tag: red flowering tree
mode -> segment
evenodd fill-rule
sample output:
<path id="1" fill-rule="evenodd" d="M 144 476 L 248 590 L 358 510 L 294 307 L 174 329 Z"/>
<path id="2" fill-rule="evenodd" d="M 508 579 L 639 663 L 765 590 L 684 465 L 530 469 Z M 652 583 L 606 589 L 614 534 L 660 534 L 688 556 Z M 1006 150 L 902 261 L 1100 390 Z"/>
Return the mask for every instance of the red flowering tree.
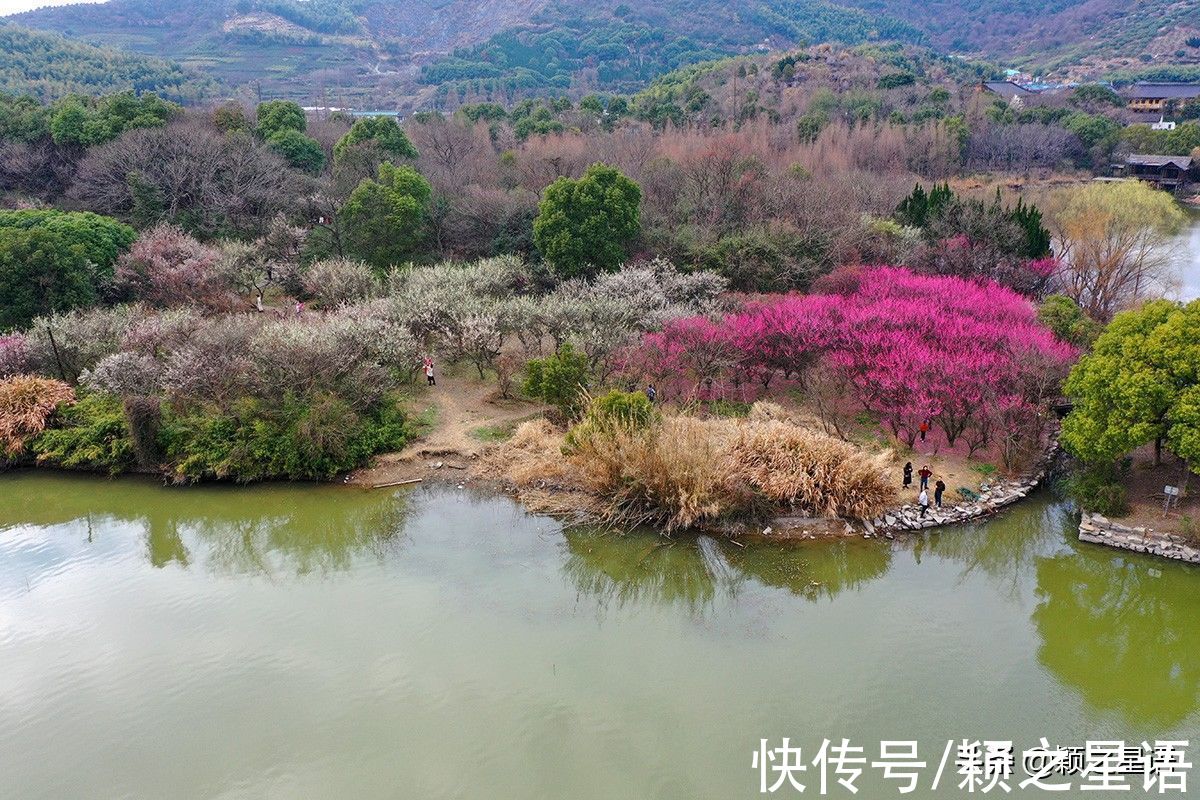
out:
<path id="1" fill-rule="evenodd" d="M 637 351 L 653 373 L 693 384 L 733 370 L 766 386 L 776 374 L 807 387 L 806 376 L 820 377 L 819 384 L 837 386 L 847 399 L 877 416 L 897 437 L 914 444 L 922 421 L 931 420 L 952 448 L 961 438 L 972 452 L 1002 442 L 1006 459 L 1029 441 L 1077 354 L 1038 323 L 1033 305 L 1025 297 L 996 283 L 916 274 L 899 268 L 880 267 L 855 270 L 852 280 L 827 282 L 837 293 L 785 297 L 752 305 L 717 324 L 702 318 L 677 321 L 659 333 L 647 335 Z"/>
<path id="2" fill-rule="evenodd" d="M 662 384 L 695 394 L 703 387 L 726 377 L 739 382 L 744 355 L 734 338 L 732 329 L 724 322 L 715 322 L 705 317 L 690 317 L 669 321 L 661 331 L 647 334 L 626 362 L 625 371 L 639 371 L 643 374 L 659 380 Z"/>

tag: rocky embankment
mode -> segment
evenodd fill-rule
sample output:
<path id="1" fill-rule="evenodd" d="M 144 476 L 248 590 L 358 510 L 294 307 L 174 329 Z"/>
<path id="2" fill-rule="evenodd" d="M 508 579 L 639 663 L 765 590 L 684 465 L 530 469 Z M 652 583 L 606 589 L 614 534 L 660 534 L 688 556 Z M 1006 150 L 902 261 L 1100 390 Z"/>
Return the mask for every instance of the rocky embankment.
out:
<path id="1" fill-rule="evenodd" d="M 1022 476 L 1010 479 L 999 479 L 981 484 L 977 497 L 938 509 L 931 505 L 923 518 L 919 504 L 908 504 L 891 510 L 872 520 L 865 520 L 861 523 L 867 535 L 891 536 L 897 533 L 918 531 L 940 526 L 964 523 L 987 517 L 1024 498 L 1041 484 L 1059 452 L 1057 437 L 1053 437 L 1037 462 L 1037 466 Z"/>
<path id="2" fill-rule="evenodd" d="M 1175 534 L 1153 531 L 1143 527 L 1129 527 L 1113 522 L 1102 515 L 1083 512 L 1079 532 L 1079 540 L 1179 560 L 1200 565 L 1200 544 Z"/>

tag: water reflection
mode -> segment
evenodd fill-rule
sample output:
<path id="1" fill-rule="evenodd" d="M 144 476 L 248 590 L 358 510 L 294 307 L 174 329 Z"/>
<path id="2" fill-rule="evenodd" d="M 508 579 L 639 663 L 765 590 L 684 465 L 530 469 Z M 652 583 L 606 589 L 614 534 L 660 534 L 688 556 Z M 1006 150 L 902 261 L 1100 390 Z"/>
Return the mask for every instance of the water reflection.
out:
<path id="1" fill-rule="evenodd" d="M 1036 566 L 1038 604 L 1032 616 L 1042 641 L 1037 659 L 1065 684 L 1078 691 L 1095 709 L 1119 713 L 1130 722 L 1150 729 L 1178 725 L 1200 707 L 1200 609 L 1196 588 L 1200 571 L 1096 546 L 1080 546 L 1078 550 L 1039 559 Z"/>
<path id="2" fill-rule="evenodd" d="M 98 529 L 104 533 L 139 529 L 149 563 L 157 568 L 201 566 L 211 572 L 227 574 L 273 574 L 284 572 L 296 575 L 349 570 L 359 559 L 381 560 L 401 534 L 408 508 L 404 492 L 366 491 L 315 485 L 300 491 L 288 486 L 211 487 L 165 490 L 151 481 L 122 479 L 99 484 L 100 491 L 80 492 L 76 477 L 39 474 L 7 476 L 0 502 L 0 532 L 16 525 L 83 527 L 86 542 L 92 543 Z"/>
<path id="3" fill-rule="evenodd" d="M 913 538 L 899 540 L 902 547 L 909 548 L 918 564 L 929 555 L 961 564 L 960 583 L 977 573 L 984 574 L 1011 597 L 1019 597 L 1023 586 L 1027 585 L 1038 558 L 1057 547 L 1071 523 L 1070 507 L 1061 503 L 1028 503 L 1017 506 L 986 522 L 941 530 Z"/>
<path id="4" fill-rule="evenodd" d="M 807 600 L 832 599 L 845 590 L 855 590 L 887 573 L 894 551 L 886 542 L 850 539 L 833 542 L 752 543 L 744 546 L 707 537 L 667 539 L 653 534 L 620 534 L 576 528 L 563 533 L 569 554 L 562 570 L 578 592 L 598 599 L 606 606 L 614 603 L 618 608 L 637 603 L 679 605 L 696 612 L 706 609 L 722 594 L 734 599 L 751 579 L 768 587 L 782 589 Z"/>
<path id="5" fill-rule="evenodd" d="M 866 584 L 886 575 L 892 563 L 894 549 L 886 542 L 855 539 L 842 539 L 835 542 L 757 543 L 742 548 L 726 542 L 724 552 L 731 566 L 744 577 L 752 577 L 766 586 L 783 589 L 794 595 L 814 601 L 822 598 L 832 599 L 846 590 L 858 590 Z"/>
<path id="6" fill-rule="evenodd" d="M 1200 297 L 1200 209 L 1188 209 L 1189 222 L 1178 238 L 1175 260 L 1180 280 L 1180 299 L 1186 302 Z"/>
<path id="7" fill-rule="evenodd" d="M 695 612 L 712 605 L 719 585 L 732 595 L 737 590 L 718 549 L 711 539 L 668 539 L 652 534 L 622 534 L 585 528 L 564 531 L 568 556 L 563 565 L 563 573 L 579 593 L 595 598 L 605 606 L 612 604 L 621 609 L 629 604 L 647 603 L 683 606 Z"/>

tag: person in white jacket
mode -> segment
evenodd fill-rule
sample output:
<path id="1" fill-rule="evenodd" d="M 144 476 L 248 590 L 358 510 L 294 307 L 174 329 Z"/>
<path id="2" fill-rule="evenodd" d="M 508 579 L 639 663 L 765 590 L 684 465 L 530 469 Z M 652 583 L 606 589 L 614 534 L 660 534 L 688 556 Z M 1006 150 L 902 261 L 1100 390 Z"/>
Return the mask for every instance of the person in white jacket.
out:
<path id="1" fill-rule="evenodd" d="M 921 509 L 920 514 L 921 519 L 925 517 L 929 507 L 929 496 L 927 490 L 923 488 L 920 493 L 918 499 L 918 503 Z"/>

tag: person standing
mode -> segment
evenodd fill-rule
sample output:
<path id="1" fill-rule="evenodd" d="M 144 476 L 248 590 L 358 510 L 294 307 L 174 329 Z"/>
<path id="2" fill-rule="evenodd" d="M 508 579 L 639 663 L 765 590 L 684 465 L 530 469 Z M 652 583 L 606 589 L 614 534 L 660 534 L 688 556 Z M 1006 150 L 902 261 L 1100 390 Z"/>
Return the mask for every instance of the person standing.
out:
<path id="1" fill-rule="evenodd" d="M 932 476 L 932 472 L 927 464 L 922 466 L 921 470 L 918 473 L 920 480 L 919 488 L 923 491 L 928 489 L 930 476 Z"/>
<path id="2" fill-rule="evenodd" d="M 942 500 L 946 485 L 940 478 L 934 485 L 934 504 L 937 509 L 942 509 Z"/>
<path id="3" fill-rule="evenodd" d="M 427 385 L 431 387 L 437 385 L 436 384 L 433 360 L 427 357 L 424 361 L 424 370 L 427 380 Z"/>
<path id="4" fill-rule="evenodd" d="M 651 383 L 649 383 L 645 391 L 645 395 L 651 404 L 655 404 L 657 397 L 657 392 L 655 386 Z"/>
<path id="5" fill-rule="evenodd" d="M 930 420 L 927 418 L 920 424 L 919 429 L 920 441 L 925 442 L 928 433 L 930 429 Z"/>
<path id="6" fill-rule="evenodd" d="M 918 503 L 920 507 L 920 517 L 925 519 L 929 506 L 929 497 L 926 489 L 922 488 L 918 498 Z"/>
<path id="7" fill-rule="evenodd" d="M 913 477 L 913 466 L 911 462 L 906 462 L 903 469 L 903 488 L 907 489 L 911 486 Z"/>

